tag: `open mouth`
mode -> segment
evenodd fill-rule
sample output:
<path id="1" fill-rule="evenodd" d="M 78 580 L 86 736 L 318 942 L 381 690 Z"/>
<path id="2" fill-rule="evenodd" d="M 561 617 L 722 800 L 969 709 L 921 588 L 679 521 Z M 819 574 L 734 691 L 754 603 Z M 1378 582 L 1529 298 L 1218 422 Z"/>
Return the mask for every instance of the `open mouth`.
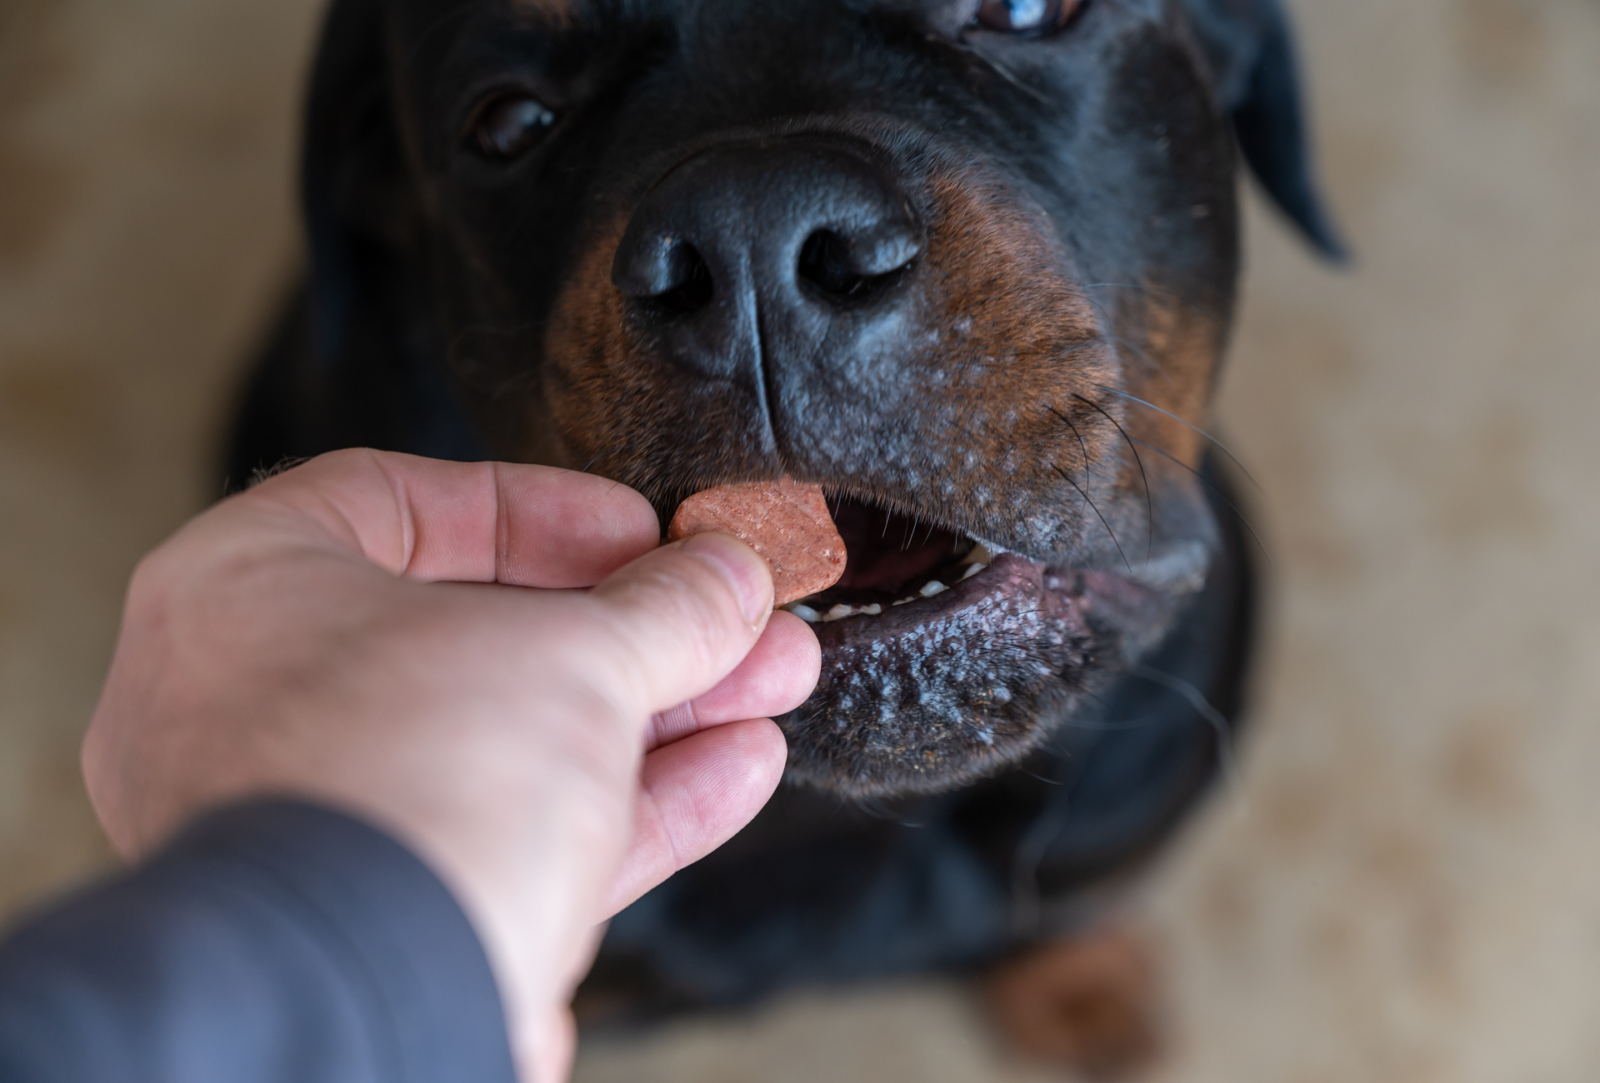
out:
<path id="1" fill-rule="evenodd" d="M 1165 596 L 1112 572 L 1050 566 L 967 535 L 847 498 L 829 503 L 849 554 L 846 572 L 837 585 L 786 607 L 813 625 L 823 648 L 823 677 L 809 702 L 779 721 L 791 739 L 790 777 L 863 797 L 935 791 L 956 787 L 1022 758 L 1045 738 L 1079 701 L 1121 670 L 1127 632 L 1161 623 Z"/>
<path id="2" fill-rule="evenodd" d="M 830 510 L 849 554 L 846 572 L 833 587 L 784 607 L 810 623 L 829 623 L 854 616 L 881 617 L 885 611 L 937 596 L 986 569 L 994 560 L 995 550 L 974 538 L 852 500 L 830 501 Z"/>

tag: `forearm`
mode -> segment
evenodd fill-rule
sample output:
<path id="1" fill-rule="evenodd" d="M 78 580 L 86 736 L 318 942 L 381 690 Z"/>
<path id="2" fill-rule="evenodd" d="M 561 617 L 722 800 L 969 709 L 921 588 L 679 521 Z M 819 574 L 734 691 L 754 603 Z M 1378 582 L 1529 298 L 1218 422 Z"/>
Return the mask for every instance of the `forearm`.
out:
<path id="1" fill-rule="evenodd" d="M 205 818 L 143 867 L 74 898 L 30 922 L 0 946 L 0 1079 L 23 1081 L 159 1080 L 163 1083 L 301 1083 L 373 1081 L 511 1083 L 515 1079 L 502 1006 L 486 956 L 461 908 L 432 872 L 405 848 L 365 824 L 309 805 L 274 803 L 243 806 Z"/>

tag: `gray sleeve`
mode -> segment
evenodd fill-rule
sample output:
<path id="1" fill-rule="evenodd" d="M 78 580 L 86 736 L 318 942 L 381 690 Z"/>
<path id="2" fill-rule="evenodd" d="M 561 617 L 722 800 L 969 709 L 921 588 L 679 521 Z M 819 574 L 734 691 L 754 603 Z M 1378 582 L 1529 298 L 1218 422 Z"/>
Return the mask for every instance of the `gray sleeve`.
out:
<path id="1" fill-rule="evenodd" d="M 7 1083 L 288 1083 L 515 1083 L 503 1009 L 487 958 L 463 910 L 436 876 L 414 855 L 383 833 L 338 813 L 296 802 L 245 805 L 205 817 L 149 863 L 38 916 L 0 945 L 0 1081 Z"/>

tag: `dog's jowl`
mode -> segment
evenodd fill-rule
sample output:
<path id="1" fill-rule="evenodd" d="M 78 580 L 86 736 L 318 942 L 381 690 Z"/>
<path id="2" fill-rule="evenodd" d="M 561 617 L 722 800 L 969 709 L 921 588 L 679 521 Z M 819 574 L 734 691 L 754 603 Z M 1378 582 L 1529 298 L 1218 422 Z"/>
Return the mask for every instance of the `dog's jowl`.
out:
<path id="1" fill-rule="evenodd" d="M 666 516 L 685 496 L 718 484 L 788 477 L 822 486 L 850 554 L 843 579 L 797 605 L 824 645 L 824 676 L 811 701 L 785 718 L 791 783 L 742 837 L 618 917 L 589 990 L 589 1002 L 648 1010 L 742 1001 L 786 984 L 985 964 L 1086 922 L 1103 886 L 1150 852 L 1211 780 L 1237 711 L 1249 641 L 1252 580 L 1237 512 L 1202 426 L 1231 320 L 1238 260 L 1238 158 L 1323 252 L 1339 250 L 1310 183 L 1288 30 L 1275 0 L 336 0 L 326 24 L 307 112 L 303 186 L 313 266 L 252 379 L 233 448 L 235 478 L 284 458 L 360 443 L 436 455 L 539 461 L 602 474 L 642 490 Z"/>

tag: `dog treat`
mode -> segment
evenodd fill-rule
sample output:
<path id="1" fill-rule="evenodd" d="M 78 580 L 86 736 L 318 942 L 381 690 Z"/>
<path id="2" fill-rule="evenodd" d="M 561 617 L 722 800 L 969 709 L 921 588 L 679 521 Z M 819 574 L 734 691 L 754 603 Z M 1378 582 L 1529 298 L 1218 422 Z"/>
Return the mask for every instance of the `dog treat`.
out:
<path id="1" fill-rule="evenodd" d="M 701 533 L 723 533 L 739 538 L 763 556 L 770 565 L 775 589 L 775 604 L 781 606 L 828 588 L 844 574 L 847 551 L 830 515 L 820 486 L 800 484 L 786 478 L 775 482 L 729 484 L 705 490 L 684 501 L 677 510 L 668 530 L 669 539 L 675 541 Z"/>

